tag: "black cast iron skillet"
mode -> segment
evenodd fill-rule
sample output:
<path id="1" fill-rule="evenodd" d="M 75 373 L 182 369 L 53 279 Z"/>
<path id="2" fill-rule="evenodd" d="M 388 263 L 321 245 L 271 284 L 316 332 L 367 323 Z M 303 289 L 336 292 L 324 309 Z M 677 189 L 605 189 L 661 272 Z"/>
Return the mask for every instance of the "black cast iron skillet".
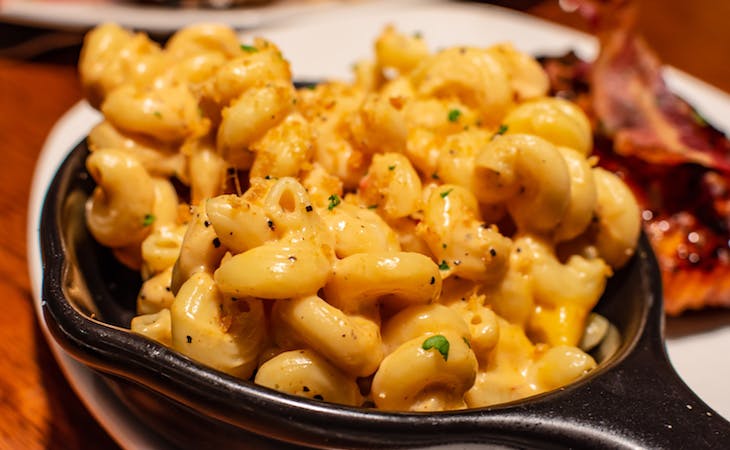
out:
<path id="1" fill-rule="evenodd" d="M 116 262 L 109 252 L 90 237 L 83 221 L 83 206 L 94 185 L 83 165 L 88 151 L 83 141 L 68 156 L 53 180 L 43 206 L 40 233 L 44 273 L 42 296 L 43 315 L 53 337 L 69 354 L 104 375 L 118 396 L 147 423 L 178 448 L 292 448 L 299 445 L 321 448 L 527 448 L 729 448 L 730 424 L 700 400 L 680 379 L 668 362 L 663 340 L 662 290 L 657 266 L 646 237 L 642 237 L 635 258 L 612 278 L 596 309 L 618 327 L 624 339 L 618 352 L 581 380 L 560 390 L 500 406 L 445 413 L 390 413 L 342 406 L 290 396 L 211 370 L 174 351 L 126 330 L 134 313 L 139 277 Z"/>

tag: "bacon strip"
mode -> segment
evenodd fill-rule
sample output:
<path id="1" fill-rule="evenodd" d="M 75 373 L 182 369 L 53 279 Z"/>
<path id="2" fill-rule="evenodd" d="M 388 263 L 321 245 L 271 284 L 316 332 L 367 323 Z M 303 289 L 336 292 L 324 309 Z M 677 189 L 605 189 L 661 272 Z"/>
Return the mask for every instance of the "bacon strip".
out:
<path id="1" fill-rule="evenodd" d="M 730 139 L 700 118 L 691 105 L 671 92 L 662 78 L 661 62 L 635 30 L 636 8 L 625 0 L 565 0 L 595 25 L 602 46 L 598 58 L 591 65 L 569 55 L 542 61 L 551 79 L 554 94 L 570 97 L 581 105 L 592 118 L 595 126 L 595 153 L 599 156 L 601 165 L 621 175 L 631 187 L 643 209 L 645 229 L 659 261 L 665 287 L 665 311 L 672 316 L 688 310 L 712 306 L 730 307 Z"/>

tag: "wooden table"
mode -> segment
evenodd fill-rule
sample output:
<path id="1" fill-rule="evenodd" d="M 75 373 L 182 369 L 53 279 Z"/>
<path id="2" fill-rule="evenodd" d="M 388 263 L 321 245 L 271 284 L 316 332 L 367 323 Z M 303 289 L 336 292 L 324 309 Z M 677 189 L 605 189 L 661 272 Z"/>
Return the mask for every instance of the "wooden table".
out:
<path id="1" fill-rule="evenodd" d="M 30 182 L 37 157 L 48 132 L 59 117 L 81 97 L 75 68 L 78 46 L 63 51 L 50 53 L 29 61 L 0 54 L 0 153 L 4 159 L 0 165 L 2 227 L 0 231 L 0 368 L 0 449 L 112 449 L 117 446 L 95 421 L 70 389 L 45 342 L 34 314 L 26 258 L 26 219 Z M 669 0 L 641 0 L 642 12 L 640 23 L 644 34 L 665 61 L 730 93 L 730 25 L 730 2 Z M 529 13 L 558 22 L 582 28 L 580 20 L 561 12 L 556 0 L 517 2 Z M 37 35 L 39 30 L 11 27 L 0 24 L 0 44 L 8 44 L 8 38 L 18 41 Z"/>

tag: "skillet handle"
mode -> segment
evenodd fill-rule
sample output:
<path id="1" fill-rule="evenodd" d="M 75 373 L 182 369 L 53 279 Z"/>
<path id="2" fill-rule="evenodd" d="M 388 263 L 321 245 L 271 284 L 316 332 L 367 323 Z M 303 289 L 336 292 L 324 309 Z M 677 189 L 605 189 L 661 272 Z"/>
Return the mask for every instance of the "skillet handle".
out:
<path id="1" fill-rule="evenodd" d="M 540 420 L 546 438 L 581 447 L 588 441 L 595 447 L 724 449 L 730 447 L 730 423 L 701 400 L 681 379 L 670 363 L 664 343 L 664 319 L 661 278 L 656 260 L 646 236 L 642 234 L 636 257 L 618 276 L 619 280 L 605 296 L 606 301 L 598 305 L 598 310 L 622 329 L 626 339 L 615 361 L 605 361 L 606 367 L 599 373 L 542 400 L 527 404 L 521 412 Z"/>

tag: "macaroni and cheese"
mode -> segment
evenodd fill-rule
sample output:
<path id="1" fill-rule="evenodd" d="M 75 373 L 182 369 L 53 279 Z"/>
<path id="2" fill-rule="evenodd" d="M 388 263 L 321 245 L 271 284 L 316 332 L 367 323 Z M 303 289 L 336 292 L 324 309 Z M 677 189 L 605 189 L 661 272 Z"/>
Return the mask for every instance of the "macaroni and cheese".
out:
<path id="1" fill-rule="evenodd" d="M 195 25 L 179 31 L 163 47 L 142 35 L 105 23 L 87 34 L 78 69 L 88 101 L 103 113 L 103 120 L 89 133 L 87 169 L 97 184 L 86 208 L 87 229 L 123 263 L 140 271 L 143 281 L 131 329 L 215 369 L 288 393 L 331 402 L 389 410 L 434 411 L 481 407 L 528 397 L 573 382 L 596 367 L 596 361 L 579 346 L 609 276 L 632 256 L 639 234 L 639 212 L 631 193 L 616 175 L 598 168 L 591 154 L 591 127 L 583 111 L 567 100 L 548 97 L 548 79 L 535 59 L 506 43 L 485 47 L 453 47 L 431 52 L 422 38 L 386 26 L 375 42 L 373 60 L 355 63 L 353 81 L 327 81 L 312 87 L 295 88 L 289 64 L 275 44 L 260 37 L 242 45 L 233 31 L 220 25 Z"/>

